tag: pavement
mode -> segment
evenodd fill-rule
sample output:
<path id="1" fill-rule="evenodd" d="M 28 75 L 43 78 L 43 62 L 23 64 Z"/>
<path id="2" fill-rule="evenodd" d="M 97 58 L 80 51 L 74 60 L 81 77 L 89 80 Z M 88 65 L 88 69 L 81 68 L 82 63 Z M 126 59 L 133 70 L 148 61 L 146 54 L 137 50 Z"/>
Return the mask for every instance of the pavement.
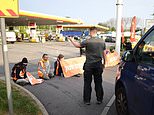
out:
<path id="1" fill-rule="evenodd" d="M 82 100 L 84 99 L 82 98 L 83 92 L 83 77 L 76 77 L 68 78 L 56 77 L 49 80 L 47 80 L 43 83 L 38 85 L 33 86 L 29 85 L 25 86 L 24 87 L 37 97 L 42 103 L 46 109 L 49 114 L 50 115 L 101 115 L 104 109 L 114 94 L 114 85 L 112 81 L 114 81 L 115 70 L 117 69 L 113 68 L 106 68 L 104 72 L 103 77 L 104 99 L 102 104 L 101 105 L 97 105 L 96 102 L 96 98 L 94 88 L 94 83 L 92 83 L 93 90 L 92 92 L 91 101 L 91 105 L 89 106 L 85 105 Z M 107 115 L 108 111 L 106 114 L 103 115 Z M 111 105 L 109 106 L 112 106 L 112 102 Z M 114 115 L 116 114 L 111 114 Z"/>
<path id="2" fill-rule="evenodd" d="M 114 89 L 115 79 L 116 67 L 111 67 L 113 68 L 107 68 L 105 69 L 102 77 L 103 77 L 103 81 L 104 95 L 103 103 L 101 105 L 97 105 L 96 102 L 96 98 L 94 88 L 94 83 L 92 83 L 93 90 L 92 93 L 91 104 L 90 106 L 84 105 L 82 95 L 83 97 L 83 77 L 74 77 L 68 78 L 56 77 L 49 80 L 47 80 L 43 83 L 38 85 L 33 86 L 29 85 L 23 87 L 25 88 L 38 98 L 38 99 L 43 105 L 49 114 L 50 115 L 116 115 L 116 112 L 114 104 Z M 43 53 L 48 53 L 51 58 L 50 57 L 51 61 L 52 64 L 55 60 L 58 54 L 61 53 L 67 58 L 75 57 L 79 56 L 79 49 L 74 48 L 70 43 L 66 42 L 66 43 L 65 43 L 52 42 L 43 44 L 39 43 L 25 43 L 9 44 L 8 46 L 9 50 L 8 55 L 9 53 L 10 70 L 14 64 L 18 62 L 24 57 L 28 57 L 29 61 L 28 69 L 27 70 L 33 74 L 31 75 L 37 76 L 37 63 L 39 59 L 40 59 Z M 4 60 L 0 60 L 0 76 L 4 76 L 4 71 L 2 65 Z M 2 53 L 0 48 L 0 58 L 2 59 Z"/>

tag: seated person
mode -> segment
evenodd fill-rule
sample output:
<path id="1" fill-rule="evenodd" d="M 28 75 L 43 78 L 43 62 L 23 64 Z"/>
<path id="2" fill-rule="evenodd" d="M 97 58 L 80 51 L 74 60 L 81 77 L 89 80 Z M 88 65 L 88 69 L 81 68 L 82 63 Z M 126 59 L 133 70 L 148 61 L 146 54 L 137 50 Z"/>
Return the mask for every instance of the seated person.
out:
<path id="1" fill-rule="evenodd" d="M 60 54 L 59 55 L 57 58 L 57 61 L 55 61 L 54 66 L 54 75 L 57 76 L 63 76 L 63 73 L 62 68 L 60 62 L 63 58 L 64 60 L 64 55 Z"/>
<path id="2" fill-rule="evenodd" d="M 14 67 L 12 69 L 11 77 L 14 79 L 12 80 L 18 84 L 23 85 L 24 85 L 28 83 L 29 83 L 29 81 L 27 77 L 26 71 L 26 67 L 28 63 L 28 62 L 27 58 L 23 58 L 22 61 L 14 65 Z"/>
<path id="3" fill-rule="evenodd" d="M 48 54 L 43 54 L 42 58 L 38 63 L 38 74 L 39 78 L 46 79 L 47 80 L 51 78 L 52 76 L 50 69 L 50 64 Z"/>

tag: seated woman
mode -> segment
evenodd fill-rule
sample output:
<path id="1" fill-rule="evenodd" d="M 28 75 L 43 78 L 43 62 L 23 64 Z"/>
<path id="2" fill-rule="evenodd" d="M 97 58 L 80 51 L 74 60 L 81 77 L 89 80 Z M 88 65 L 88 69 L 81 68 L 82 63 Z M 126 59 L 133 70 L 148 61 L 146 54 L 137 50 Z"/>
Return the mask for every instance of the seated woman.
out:
<path id="1" fill-rule="evenodd" d="M 18 84 L 23 85 L 24 85 L 28 83 L 29 83 L 29 81 L 27 77 L 26 71 L 26 67 L 28 63 L 28 62 L 27 58 L 23 58 L 22 61 L 14 65 L 14 67 L 12 69 L 11 77 L 14 79 L 12 80 Z"/>
<path id="2" fill-rule="evenodd" d="M 57 59 L 54 64 L 54 75 L 57 76 L 63 76 L 63 73 L 62 68 L 60 62 L 63 58 L 64 60 L 64 55 L 60 54 L 59 55 L 57 58 Z"/>
<path id="3" fill-rule="evenodd" d="M 46 79 L 47 80 L 51 78 L 52 76 L 52 74 L 50 70 L 51 70 L 50 65 L 48 54 L 43 54 L 42 58 L 38 63 L 38 74 L 39 78 Z"/>

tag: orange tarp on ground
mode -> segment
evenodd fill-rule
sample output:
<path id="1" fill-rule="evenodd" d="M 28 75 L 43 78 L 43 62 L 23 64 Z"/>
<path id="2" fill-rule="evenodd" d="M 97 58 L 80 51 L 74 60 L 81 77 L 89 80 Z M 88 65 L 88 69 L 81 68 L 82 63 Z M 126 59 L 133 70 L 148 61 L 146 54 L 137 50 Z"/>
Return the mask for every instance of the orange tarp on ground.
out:
<path id="1" fill-rule="evenodd" d="M 37 79 L 29 72 L 27 72 L 27 76 L 29 81 L 31 84 L 32 85 L 34 85 L 42 83 L 44 80 L 42 79 Z"/>

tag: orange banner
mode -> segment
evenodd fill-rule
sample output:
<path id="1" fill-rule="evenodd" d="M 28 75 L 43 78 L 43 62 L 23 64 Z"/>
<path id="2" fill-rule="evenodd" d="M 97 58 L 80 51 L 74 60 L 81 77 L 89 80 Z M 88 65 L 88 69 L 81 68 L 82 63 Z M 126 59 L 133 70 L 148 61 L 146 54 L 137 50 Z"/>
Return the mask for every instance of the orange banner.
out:
<path id="1" fill-rule="evenodd" d="M 136 41 L 135 36 L 136 24 L 136 16 L 134 16 L 131 23 L 130 33 L 131 31 L 130 40 L 131 42 L 135 42 Z"/>
<path id="2" fill-rule="evenodd" d="M 84 57 L 78 57 L 76 58 L 66 59 L 61 61 L 60 64 L 61 62 L 61 66 L 63 71 L 64 77 L 69 78 L 67 77 L 71 77 L 77 74 L 82 73 L 83 73 L 83 66 L 86 58 Z"/>
<path id="3" fill-rule="evenodd" d="M 61 65 L 63 72 L 65 78 L 71 77 L 73 76 L 81 73 L 82 75 L 83 71 L 83 66 L 86 59 L 84 56 L 82 57 L 80 57 L 68 59 L 63 60 L 59 63 L 61 63 Z M 115 53 L 108 53 L 105 58 L 106 58 L 106 63 L 105 67 L 110 67 L 114 66 L 118 64 L 120 60 L 120 58 L 117 52 L 113 52 Z"/>

